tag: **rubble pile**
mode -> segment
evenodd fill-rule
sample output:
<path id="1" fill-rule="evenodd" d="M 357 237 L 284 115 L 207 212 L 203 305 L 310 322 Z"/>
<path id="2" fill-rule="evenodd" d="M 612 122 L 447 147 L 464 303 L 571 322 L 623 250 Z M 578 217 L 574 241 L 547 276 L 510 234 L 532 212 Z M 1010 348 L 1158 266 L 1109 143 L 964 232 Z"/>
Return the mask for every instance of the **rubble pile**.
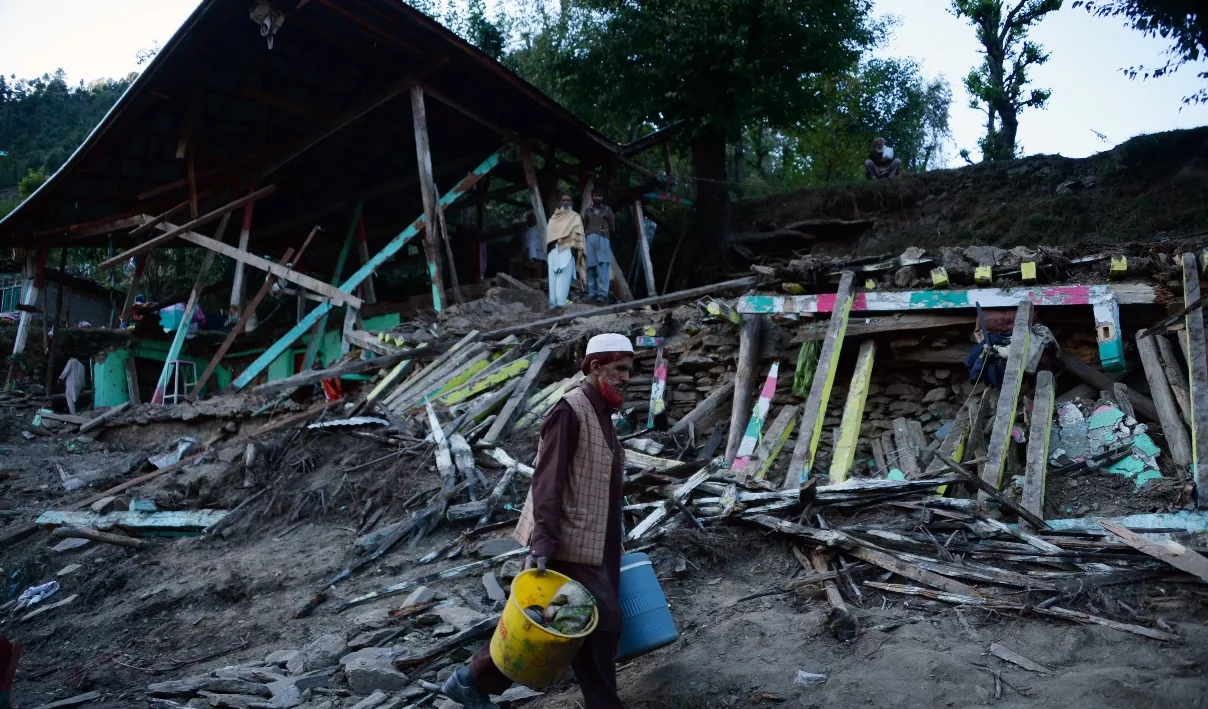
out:
<path id="1" fill-rule="evenodd" d="M 20 417 L 38 451 L 0 481 L 0 531 L 11 590 L 0 609 L 9 625 L 51 632 L 71 624 L 71 614 L 104 606 L 126 619 L 178 607 L 253 603 L 279 634 L 244 634 L 224 647 L 169 662 L 116 650 L 112 662 L 144 673 L 137 694 L 149 706 L 378 709 L 441 704 L 439 685 L 491 637 L 527 550 L 510 538 L 534 470 L 537 436 L 546 412 L 585 377 L 578 369 L 586 339 L 600 331 L 624 332 L 636 343 L 635 370 L 615 423 L 626 453 L 625 549 L 647 551 L 664 579 L 681 579 L 694 562 L 683 541 L 721 557 L 726 544 L 770 545 L 768 534 L 788 542 L 778 575 L 736 579 L 747 591 L 730 605 L 783 596 L 826 603 L 828 634 L 851 643 L 869 631 L 873 609 L 922 600 L 929 614 L 947 606 L 1109 628 L 1149 641 L 1178 642 L 1185 635 L 1157 609 L 1112 594 L 1160 583 L 1163 595 L 1202 607 L 1208 564 L 1200 554 L 1208 520 L 1196 504 L 1197 487 L 1178 446 L 1203 383 L 1168 374 L 1161 364 L 1191 362 L 1167 329 L 1135 341 L 1143 365 L 1111 375 L 1094 365 L 1092 320 L 1062 304 L 1053 318 L 1026 297 L 981 312 L 924 309 L 895 315 L 863 312 L 881 283 L 918 286 L 898 276 L 904 268 L 947 268 L 948 286 L 965 278 L 952 257 L 911 252 L 882 264 L 836 264 L 817 258 L 755 268 L 755 274 L 725 287 L 760 290 L 734 300 L 721 288 L 660 296 L 645 311 L 610 305 L 487 330 L 465 312 L 439 320 L 416 318 L 386 332 L 352 334 L 361 345 L 338 363 L 193 404 L 133 405 L 80 417 L 62 416 L 21 395 L 0 395 L 6 417 Z M 169 575 L 134 596 L 106 575 L 130 562 L 147 575 L 162 562 L 227 574 L 202 596 Z M 1001 267 L 1070 262 L 1052 252 L 973 251 Z M 197 614 L 191 621 L 218 632 L 256 618 Z M 286 547 L 290 563 L 271 580 L 259 567 Z M 51 530 L 57 551 L 33 550 L 40 530 Z M 970 357 L 1001 378 L 993 385 L 966 365 Z M 875 274 L 857 294 L 854 268 Z M 516 689 L 501 701 L 522 701 L 536 694 Z M 1149 347 L 1160 349 L 1158 381 Z M 46 565 L 43 554 L 74 563 Z M 919 302 L 941 302 L 933 288 Z M 828 283 L 837 265 L 838 293 Z"/>

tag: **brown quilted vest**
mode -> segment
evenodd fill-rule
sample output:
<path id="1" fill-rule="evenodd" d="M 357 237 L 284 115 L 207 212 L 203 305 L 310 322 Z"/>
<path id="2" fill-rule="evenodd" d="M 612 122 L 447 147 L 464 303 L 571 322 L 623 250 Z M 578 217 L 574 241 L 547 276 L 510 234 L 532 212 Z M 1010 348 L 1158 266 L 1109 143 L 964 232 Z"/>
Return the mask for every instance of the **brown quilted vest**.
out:
<path id="1" fill-rule="evenodd" d="M 579 439 L 570 463 L 570 469 L 563 495 L 560 540 L 554 560 L 598 566 L 602 564 L 607 528 L 612 455 L 596 411 L 591 402 L 580 386 L 562 397 L 570 406 L 579 423 Z M 526 547 L 530 542 L 534 528 L 531 488 L 513 538 Z"/>

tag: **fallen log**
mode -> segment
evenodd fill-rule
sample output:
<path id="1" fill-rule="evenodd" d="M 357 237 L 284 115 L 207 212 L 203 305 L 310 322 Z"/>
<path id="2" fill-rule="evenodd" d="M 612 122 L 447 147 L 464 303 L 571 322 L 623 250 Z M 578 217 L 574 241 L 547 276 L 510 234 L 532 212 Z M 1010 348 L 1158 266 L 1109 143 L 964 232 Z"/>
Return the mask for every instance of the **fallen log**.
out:
<path id="1" fill-rule="evenodd" d="M 139 550 L 151 547 L 150 543 L 144 540 L 129 537 L 122 535 L 113 534 L 91 529 L 72 527 L 59 527 L 52 532 L 52 536 L 63 538 L 79 538 Z"/>

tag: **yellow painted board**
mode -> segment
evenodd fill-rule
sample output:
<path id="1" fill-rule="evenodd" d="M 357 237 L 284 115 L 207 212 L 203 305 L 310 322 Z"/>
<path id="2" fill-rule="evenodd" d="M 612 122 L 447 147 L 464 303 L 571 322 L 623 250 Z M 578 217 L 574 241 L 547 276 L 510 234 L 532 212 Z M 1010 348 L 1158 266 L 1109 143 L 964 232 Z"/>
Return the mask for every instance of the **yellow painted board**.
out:
<path id="1" fill-rule="evenodd" d="M 1011 434 L 1014 425 L 1024 372 L 1026 354 L 1030 343 L 1031 321 L 1035 306 L 1029 301 L 1024 301 L 1018 307 L 1005 371 L 988 448 L 987 461 L 982 473 L 982 478 L 997 489 L 1001 488 L 1008 448 L 1012 439 Z"/>
<path id="2" fill-rule="evenodd" d="M 861 344 L 855 369 L 850 385 L 847 399 L 832 460 L 829 477 L 833 485 L 847 480 L 854 463 L 875 356 L 875 341 L 869 340 Z"/>
<path id="3" fill-rule="evenodd" d="M 1024 282 L 1031 283 L 1037 281 L 1037 266 L 1036 262 L 1023 262 L 1021 265 L 1021 277 Z"/>
<path id="4" fill-rule="evenodd" d="M 945 267 L 941 266 L 931 270 L 931 275 L 933 287 L 939 289 L 944 289 L 949 287 L 949 277 Z"/>
<path id="5" fill-rule="evenodd" d="M 979 285 L 990 285 L 993 281 L 993 269 L 989 266 L 979 266 L 975 268 L 975 282 Z"/>
<path id="6" fill-rule="evenodd" d="M 412 360 L 403 360 L 396 365 L 385 377 L 383 377 L 366 398 L 366 402 L 371 403 L 377 400 L 385 390 L 394 385 L 398 380 L 409 368 L 412 363 Z"/>
<path id="7" fill-rule="evenodd" d="M 1127 274 L 1128 265 L 1126 256 L 1111 256 L 1109 277 L 1113 279 L 1119 279 L 1124 278 Z"/>
<path id="8" fill-rule="evenodd" d="M 530 358 L 525 357 L 517 360 L 501 368 L 497 371 L 471 384 L 446 393 L 436 399 L 447 406 L 459 403 L 496 386 L 526 370 L 530 364 Z M 484 369 L 487 363 L 483 362 Z"/>
<path id="9" fill-rule="evenodd" d="M 764 479 L 781 451 L 795 429 L 798 407 L 794 405 L 783 407 L 761 440 L 758 447 L 752 457 L 748 472 L 754 469 L 754 477 Z"/>

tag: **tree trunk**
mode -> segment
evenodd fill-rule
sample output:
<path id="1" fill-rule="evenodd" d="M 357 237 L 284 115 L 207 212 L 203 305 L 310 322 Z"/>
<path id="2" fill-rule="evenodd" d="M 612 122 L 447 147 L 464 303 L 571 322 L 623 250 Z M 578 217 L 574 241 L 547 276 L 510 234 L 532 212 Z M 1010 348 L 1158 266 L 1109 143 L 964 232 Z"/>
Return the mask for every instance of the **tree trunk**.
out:
<path id="1" fill-rule="evenodd" d="M 731 213 L 731 202 L 727 183 L 726 138 L 724 130 L 717 126 L 704 126 L 697 129 L 690 142 L 694 175 L 697 179 L 694 228 L 695 238 L 690 238 L 685 245 L 689 250 L 683 262 L 697 264 L 692 276 L 692 281 L 701 281 L 707 271 L 714 270 L 723 263 L 727 256 Z"/>

